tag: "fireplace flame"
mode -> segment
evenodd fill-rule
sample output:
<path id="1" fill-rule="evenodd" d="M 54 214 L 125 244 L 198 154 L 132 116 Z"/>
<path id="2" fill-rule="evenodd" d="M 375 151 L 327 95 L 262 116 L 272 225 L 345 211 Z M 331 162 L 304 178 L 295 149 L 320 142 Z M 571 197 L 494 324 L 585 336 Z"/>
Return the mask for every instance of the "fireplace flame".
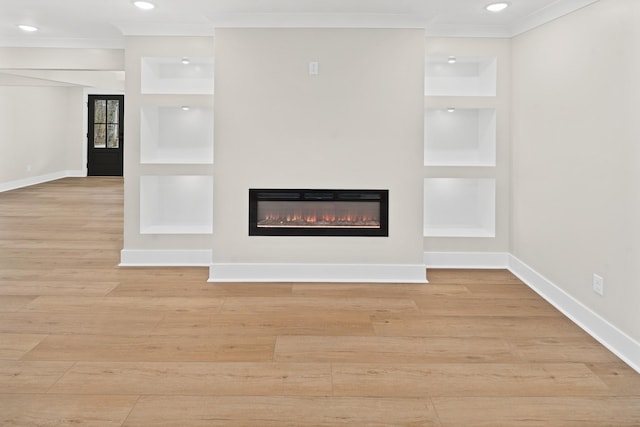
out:
<path id="1" fill-rule="evenodd" d="M 288 213 L 281 213 L 276 211 L 272 211 L 266 213 L 262 219 L 258 221 L 258 227 L 358 227 L 380 227 L 380 220 L 369 214 L 365 214 L 347 213 L 342 215 L 338 215 L 330 213 L 323 213 L 319 214 L 316 212 L 312 213 L 299 211 Z"/>

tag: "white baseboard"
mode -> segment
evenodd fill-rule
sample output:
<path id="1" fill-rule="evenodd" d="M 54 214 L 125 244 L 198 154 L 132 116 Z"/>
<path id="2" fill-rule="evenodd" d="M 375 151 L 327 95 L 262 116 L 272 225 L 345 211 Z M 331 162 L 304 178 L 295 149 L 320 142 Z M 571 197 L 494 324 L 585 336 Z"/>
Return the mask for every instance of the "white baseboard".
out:
<path id="1" fill-rule="evenodd" d="M 209 282 L 326 282 L 403 283 L 427 283 L 426 276 L 426 267 L 422 264 L 300 264 L 245 263 L 213 263 L 210 267 Z"/>
<path id="2" fill-rule="evenodd" d="M 123 249 L 121 252 L 121 259 L 120 266 L 204 266 L 202 267 L 210 266 L 212 258 L 212 250 L 149 250 Z"/>
<path id="3" fill-rule="evenodd" d="M 86 171 L 80 170 L 63 170 L 42 175 L 25 178 L 4 183 L 0 183 L 0 192 L 8 191 L 20 188 L 26 187 L 51 181 L 68 177 L 86 177 Z"/>
<path id="4" fill-rule="evenodd" d="M 494 253 L 472 252 L 424 252 L 424 262 L 428 268 L 449 268 L 468 269 L 473 268 L 496 269 L 505 269 L 508 267 L 509 253 Z"/>
<path id="5" fill-rule="evenodd" d="M 514 256 L 510 255 L 508 269 L 521 280 L 552 305 L 635 370 L 640 374 L 640 344 L 604 319 L 550 281 Z"/>
<path id="6" fill-rule="evenodd" d="M 87 170 L 86 168 L 82 170 L 67 170 L 66 173 L 66 177 L 87 177 Z"/>

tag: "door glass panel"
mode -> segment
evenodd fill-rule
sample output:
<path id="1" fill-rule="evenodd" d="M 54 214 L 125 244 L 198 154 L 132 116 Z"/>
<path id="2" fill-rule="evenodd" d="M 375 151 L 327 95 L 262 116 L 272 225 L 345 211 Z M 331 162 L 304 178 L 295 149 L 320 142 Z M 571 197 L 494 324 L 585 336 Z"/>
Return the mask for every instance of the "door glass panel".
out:
<path id="1" fill-rule="evenodd" d="M 95 100 L 95 105 L 94 103 L 95 108 L 94 115 L 94 123 L 106 123 L 106 100 Z"/>
<path id="2" fill-rule="evenodd" d="M 105 148 L 106 146 L 106 125 L 104 124 L 95 124 L 94 127 L 94 148 Z"/>
<path id="3" fill-rule="evenodd" d="M 107 127 L 107 148 L 119 148 L 119 133 L 118 131 L 119 125 L 115 124 L 108 124 Z"/>
<path id="4" fill-rule="evenodd" d="M 119 123 L 119 101 L 117 100 L 108 100 L 107 103 L 107 123 Z"/>

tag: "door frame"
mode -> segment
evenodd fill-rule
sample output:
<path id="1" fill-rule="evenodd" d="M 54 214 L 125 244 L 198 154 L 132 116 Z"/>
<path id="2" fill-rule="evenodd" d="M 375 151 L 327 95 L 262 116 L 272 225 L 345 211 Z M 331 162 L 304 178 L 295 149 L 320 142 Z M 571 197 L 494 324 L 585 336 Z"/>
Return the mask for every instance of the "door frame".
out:
<path id="1" fill-rule="evenodd" d="M 82 170 L 84 178 L 88 176 L 88 123 L 89 119 L 88 110 L 89 95 L 125 95 L 125 91 L 119 91 L 108 89 L 84 88 L 83 93 L 83 114 L 82 137 Z M 124 164 L 123 166 L 123 177 L 124 175 Z M 123 150 L 125 149 L 123 144 Z M 126 115 L 126 108 L 125 113 Z M 123 157 L 124 159 L 124 152 Z"/>

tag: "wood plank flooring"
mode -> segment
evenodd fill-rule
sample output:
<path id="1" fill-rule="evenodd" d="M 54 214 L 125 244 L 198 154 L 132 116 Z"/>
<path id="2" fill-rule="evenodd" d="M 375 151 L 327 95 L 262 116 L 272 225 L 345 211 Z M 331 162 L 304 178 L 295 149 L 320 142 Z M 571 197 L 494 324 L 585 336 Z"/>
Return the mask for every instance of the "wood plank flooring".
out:
<path id="1" fill-rule="evenodd" d="M 118 178 L 69 178 L 0 194 L 0 426 L 378 426 L 640 426 L 640 376 L 509 273 L 501 270 L 430 270 L 428 285 L 395 284 L 207 283 L 206 268 L 118 268 L 122 240 L 123 182 Z"/>

